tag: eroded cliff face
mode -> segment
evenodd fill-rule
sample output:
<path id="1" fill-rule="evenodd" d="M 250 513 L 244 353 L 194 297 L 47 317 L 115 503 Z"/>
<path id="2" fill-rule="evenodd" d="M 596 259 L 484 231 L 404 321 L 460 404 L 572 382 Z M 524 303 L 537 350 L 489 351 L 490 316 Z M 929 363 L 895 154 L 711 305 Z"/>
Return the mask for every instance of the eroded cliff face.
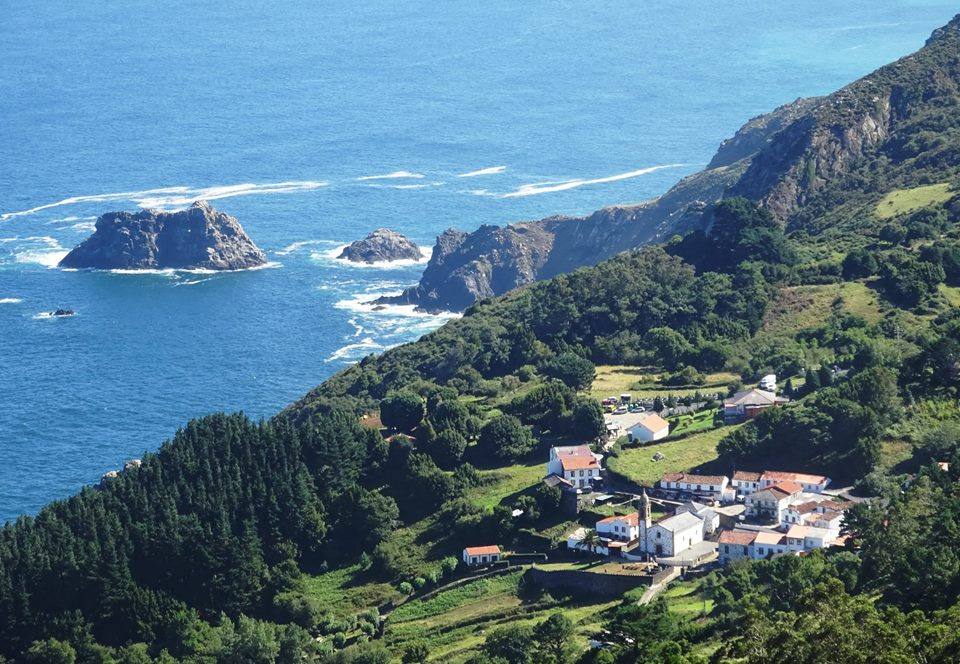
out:
<path id="1" fill-rule="evenodd" d="M 153 210 L 142 210 L 136 213 L 113 212 L 102 215 L 96 220 L 96 232 L 71 251 L 60 263 L 60 267 L 106 269 L 190 269 L 235 270 L 261 266 L 266 263 L 266 256 L 250 239 L 236 219 L 211 207 L 207 202 L 195 202 L 189 209 L 170 213 Z"/>
<path id="2" fill-rule="evenodd" d="M 706 169 L 683 179 L 661 197 L 638 205 L 607 207 L 585 217 L 554 217 L 502 227 L 485 226 L 471 233 L 448 231 L 441 236 L 419 284 L 392 301 L 411 302 L 426 310 L 461 310 L 477 299 L 500 294 L 515 287 L 596 263 L 620 252 L 708 226 L 712 204 L 723 197 L 744 196 L 760 203 L 785 224 L 803 217 L 804 207 L 820 197 L 819 206 L 830 193 L 860 191 L 877 186 L 862 174 L 878 164 L 901 164 L 896 176 L 902 183 L 945 174 L 940 165 L 960 170 L 960 151 L 915 145 L 918 133 L 949 131 L 950 109 L 960 109 L 960 14 L 946 26 L 937 30 L 920 51 L 882 68 L 828 96 L 797 100 L 747 122 L 734 136 L 723 142 Z M 924 167 L 917 157 L 933 155 Z"/>

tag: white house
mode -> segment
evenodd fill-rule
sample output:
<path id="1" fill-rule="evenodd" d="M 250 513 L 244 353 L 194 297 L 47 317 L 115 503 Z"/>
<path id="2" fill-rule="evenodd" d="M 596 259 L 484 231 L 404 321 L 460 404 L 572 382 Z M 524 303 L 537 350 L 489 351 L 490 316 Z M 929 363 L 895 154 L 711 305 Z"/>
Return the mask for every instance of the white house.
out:
<path id="1" fill-rule="evenodd" d="M 593 480 L 601 476 L 600 456 L 594 454 L 586 444 L 578 446 L 552 447 L 547 465 L 547 476 L 555 475 L 567 481 L 576 489 L 585 489 L 591 486 Z"/>
<path id="2" fill-rule="evenodd" d="M 710 507 L 693 501 L 687 501 L 676 508 L 674 513 L 679 514 L 685 512 L 691 513 L 700 518 L 703 524 L 703 529 L 704 537 L 714 532 L 719 526 L 720 515 Z"/>
<path id="3" fill-rule="evenodd" d="M 746 512 L 747 516 L 751 516 L 769 519 L 779 524 L 784 522 L 787 510 L 792 501 L 793 497 L 801 492 L 801 486 L 794 482 L 782 482 L 776 485 L 763 488 L 745 497 Z"/>
<path id="4" fill-rule="evenodd" d="M 489 545 L 485 546 L 467 547 L 463 550 L 462 556 L 463 562 L 469 566 L 476 566 L 489 564 L 499 561 L 501 557 L 501 551 L 498 545 Z"/>
<path id="5" fill-rule="evenodd" d="M 725 476 L 716 476 L 698 475 L 686 473 L 666 473 L 659 482 L 660 488 L 671 491 L 684 492 L 706 497 L 715 500 L 720 500 L 729 483 L 729 479 Z"/>
<path id="6" fill-rule="evenodd" d="M 749 471 L 736 471 L 731 479 L 731 485 L 735 490 L 738 498 L 742 498 L 755 492 L 760 488 L 760 481 L 761 473 Z"/>
<path id="7" fill-rule="evenodd" d="M 792 552 L 787 542 L 786 534 L 761 531 L 756 533 L 756 536 L 749 547 L 749 554 L 752 559 L 760 559 L 769 558 L 777 555 Z"/>
<path id="8" fill-rule="evenodd" d="M 750 548 L 754 541 L 758 533 L 755 531 L 736 529 L 722 531 L 718 540 L 718 547 L 719 559 L 722 564 L 727 564 L 734 561 L 745 559 L 750 557 Z"/>
<path id="9" fill-rule="evenodd" d="M 801 473 L 764 470 L 760 477 L 760 489 L 764 488 L 785 482 L 795 482 L 801 486 L 802 491 L 810 493 L 822 493 L 827 487 L 831 480 L 824 476 Z"/>
<path id="10" fill-rule="evenodd" d="M 670 427 L 669 423 L 656 413 L 644 413 L 640 420 L 626 429 L 629 440 L 637 440 L 643 442 L 650 442 L 663 439 L 669 435 Z"/>
<path id="11" fill-rule="evenodd" d="M 620 516 L 612 516 L 597 521 L 595 528 L 598 535 L 611 539 L 626 542 L 632 542 L 638 539 L 640 531 L 639 516 L 638 512 L 634 512 L 629 514 Z"/>

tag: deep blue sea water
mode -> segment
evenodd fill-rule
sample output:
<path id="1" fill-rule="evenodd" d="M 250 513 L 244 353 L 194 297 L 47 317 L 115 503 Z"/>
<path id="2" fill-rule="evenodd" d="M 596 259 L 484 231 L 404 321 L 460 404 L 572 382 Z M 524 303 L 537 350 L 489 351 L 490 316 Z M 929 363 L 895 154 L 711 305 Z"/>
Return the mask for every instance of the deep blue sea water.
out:
<path id="1" fill-rule="evenodd" d="M 269 416 L 352 360 L 418 336 L 444 320 L 403 310 L 372 313 L 362 300 L 415 282 L 422 265 L 356 268 L 332 261 L 330 251 L 380 226 L 399 230 L 427 248 L 442 229 L 586 212 L 611 203 L 635 202 L 660 193 L 681 176 L 706 164 L 718 143 L 746 119 L 800 96 L 825 93 L 916 48 L 955 11 L 954 3 L 935 0 L 780 3 L 732 1 L 448 2 L 256 2 L 101 0 L 73 3 L 3 3 L 0 31 L 0 312 L 0 521 L 33 512 L 159 444 L 187 419 L 217 410 L 243 410 L 254 416 Z M 238 218 L 275 265 L 268 269 L 232 274 L 70 272 L 52 268 L 63 253 L 90 233 L 96 214 L 143 205 L 172 209 L 203 197 Z M 70 319 L 45 319 L 41 314 L 62 306 L 79 312 Z"/>

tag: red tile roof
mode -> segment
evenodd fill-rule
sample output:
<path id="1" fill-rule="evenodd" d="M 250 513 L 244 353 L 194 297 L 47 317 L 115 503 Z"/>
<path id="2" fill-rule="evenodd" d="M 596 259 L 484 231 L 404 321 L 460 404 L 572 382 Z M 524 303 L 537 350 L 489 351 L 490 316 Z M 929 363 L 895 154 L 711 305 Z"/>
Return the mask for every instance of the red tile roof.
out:
<path id="1" fill-rule="evenodd" d="M 793 510 L 800 514 L 807 514 L 816 511 L 818 504 L 816 501 L 809 501 L 807 502 L 791 505 L 789 509 Z"/>
<path id="2" fill-rule="evenodd" d="M 597 521 L 597 525 L 602 524 L 612 523 L 615 521 L 626 521 L 629 525 L 634 526 L 639 525 L 639 513 L 633 512 L 626 515 L 617 515 L 605 518 Z"/>
<path id="3" fill-rule="evenodd" d="M 784 481 L 769 487 L 765 490 L 770 490 L 779 492 L 785 495 L 792 495 L 802 491 L 802 486 L 796 482 L 790 481 Z"/>
<path id="4" fill-rule="evenodd" d="M 735 530 L 722 531 L 719 538 L 719 543 L 724 544 L 748 545 L 753 543 L 757 535 L 757 533 L 753 531 Z"/>
<path id="5" fill-rule="evenodd" d="M 784 536 L 782 533 L 758 532 L 753 543 L 758 544 L 768 545 L 775 544 L 780 544 L 782 539 Z"/>
<path id="6" fill-rule="evenodd" d="M 501 552 L 499 546 L 495 545 L 486 545 L 488 546 L 466 547 L 465 551 L 468 556 L 483 555 L 500 554 Z"/>
<path id="7" fill-rule="evenodd" d="M 761 473 L 757 472 L 747 471 L 736 471 L 733 476 L 733 480 L 756 482 L 760 481 Z"/>
<path id="8" fill-rule="evenodd" d="M 600 467 L 595 457 L 591 454 L 589 457 L 581 455 L 564 455 L 558 458 L 564 471 L 587 469 L 599 469 Z"/>

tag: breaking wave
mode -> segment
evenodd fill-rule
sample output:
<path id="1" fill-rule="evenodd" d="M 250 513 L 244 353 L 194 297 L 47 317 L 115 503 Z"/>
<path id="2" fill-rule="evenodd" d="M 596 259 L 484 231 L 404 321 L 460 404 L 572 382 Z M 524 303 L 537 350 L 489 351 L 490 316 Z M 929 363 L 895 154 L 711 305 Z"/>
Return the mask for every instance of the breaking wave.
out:
<path id="1" fill-rule="evenodd" d="M 411 178 L 412 179 L 421 179 L 425 177 L 424 174 L 401 170 L 385 174 L 366 176 L 355 178 L 359 181 L 367 181 L 382 180 Z"/>
<path id="2" fill-rule="evenodd" d="M 322 181 L 287 181 L 275 183 L 248 183 L 202 187 L 176 186 L 142 190 L 99 194 L 74 196 L 28 209 L 0 214 L 0 220 L 5 221 L 12 218 L 24 216 L 50 209 L 87 203 L 116 202 L 130 201 L 143 208 L 167 208 L 189 205 L 198 200 L 215 200 L 239 196 L 276 194 L 314 190 L 329 184 Z"/>
<path id="3" fill-rule="evenodd" d="M 22 302 L 22 298 L 10 297 L 0 298 L 0 304 L 18 304 Z"/>
<path id="4" fill-rule="evenodd" d="M 567 190 L 589 185 L 607 183 L 639 177 L 660 170 L 681 167 L 685 164 L 669 164 L 644 168 L 605 177 L 590 179 L 577 179 L 526 184 L 522 185 L 516 190 L 499 195 L 500 198 L 524 197 Z"/>
<path id="5" fill-rule="evenodd" d="M 475 177 L 480 176 L 497 174 L 502 173 L 506 170 L 507 166 L 492 166 L 494 167 L 489 167 L 464 173 L 458 174 L 457 177 L 462 178 Z"/>

